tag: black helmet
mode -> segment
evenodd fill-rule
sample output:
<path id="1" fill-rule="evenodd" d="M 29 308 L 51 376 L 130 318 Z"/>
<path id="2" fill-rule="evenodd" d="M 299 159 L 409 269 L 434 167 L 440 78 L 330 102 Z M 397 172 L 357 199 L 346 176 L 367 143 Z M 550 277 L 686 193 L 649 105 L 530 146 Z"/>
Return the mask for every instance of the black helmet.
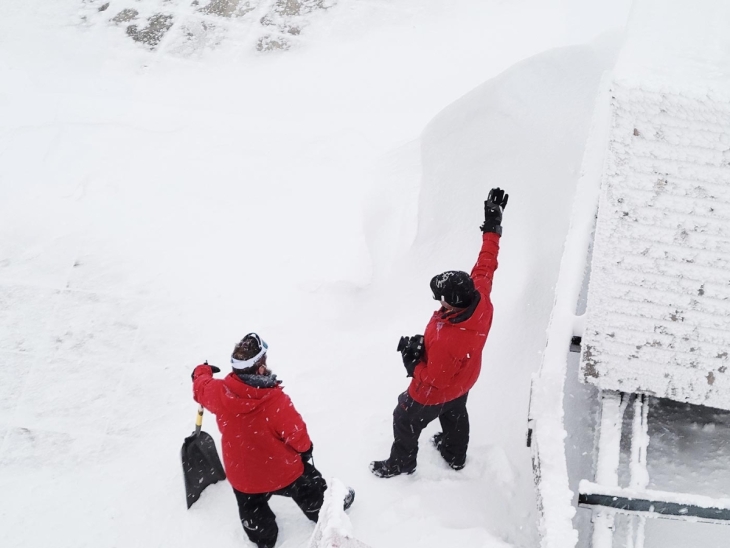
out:
<path id="1" fill-rule="evenodd" d="M 464 308 L 468 307 L 474 301 L 476 290 L 472 279 L 466 272 L 460 271 L 446 271 L 432 278 L 430 285 L 435 300 L 443 300 L 450 305 L 455 307 Z"/>

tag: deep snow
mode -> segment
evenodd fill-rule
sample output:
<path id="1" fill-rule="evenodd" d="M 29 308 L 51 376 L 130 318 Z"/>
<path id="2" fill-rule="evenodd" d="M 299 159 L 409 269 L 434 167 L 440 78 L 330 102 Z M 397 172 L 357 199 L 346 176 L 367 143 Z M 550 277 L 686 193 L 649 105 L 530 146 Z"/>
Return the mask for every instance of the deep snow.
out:
<path id="1" fill-rule="evenodd" d="M 299 48 L 281 54 L 258 55 L 248 42 L 225 42 L 193 59 L 143 50 L 113 28 L 78 26 L 78 1 L 5 0 L 0 7 L 0 452 L 0 546 L 247 546 L 228 485 L 211 486 L 190 512 L 185 510 L 178 451 L 193 426 L 195 406 L 190 397 L 189 370 L 204 359 L 223 366 L 235 341 L 251 329 L 261 333 L 270 345 L 270 362 L 306 420 L 315 443 L 315 462 L 327 476 L 336 476 L 359 492 L 350 516 L 355 535 L 372 546 L 534 546 L 537 541 L 529 455 L 524 445 L 528 379 L 539 363 L 565 231 L 600 72 L 609 65 L 618 40 L 552 51 L 521 63 L 481 86 L 516 62 L 556 46 L 585 43 L 624 24 L 629 2 L 584 2 L 344 1 L 312 21 Z M 370 475 L 366 463 L 388 454 L 392 406 L 407 383 L 394 349 L 398 336 L 422 331 L 432 309 L 427 280 L 442 269 L 471 267 L 478 249 L 481 202 L 492 185 L 511 192 L 494 297 L 497 310 L 480 380 L 469 401 L 473 433 L 467 469 L 456 475 L 425 445 L 414 476 L 383 481 Z M 304 546 L 313 530 L 288 500 L 272 503 L 281 523 L 280 547 Z M 203 428 L 217 436 L 209 416 Z"/>

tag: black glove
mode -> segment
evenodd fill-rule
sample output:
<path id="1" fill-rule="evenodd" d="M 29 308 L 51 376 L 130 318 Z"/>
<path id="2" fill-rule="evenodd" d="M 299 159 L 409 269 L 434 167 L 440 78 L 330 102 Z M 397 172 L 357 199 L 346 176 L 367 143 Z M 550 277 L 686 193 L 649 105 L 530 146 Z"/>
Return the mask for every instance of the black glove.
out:
<path id="1" fill-rule="evenodd" d="M 209 365 L 207 361 L 205 361 L 205 363 L 200 365 L 195 368 L 196 369 L 202 365 L 209 366 L 213 374 L 218 373 L 221 371 L 219 367 Z M 195 378 L 195 369 L 191 375 L 191 379 L 194 380 Z"/>
<path id="2" fill-rule="evenodd" d="M 492 232 L 501 236 L 502 232 L 502 228 L 501 224 L 503 211 L 506 207 L 509 195 L 501 189 L 497 187 L 490 190 L 487 200 L 484 203 L 485 221 L 480 227 L 483 233 Z"/>
<path id="3" fill-rule="evenodd" d="M 425 351 L 424 337 L 421 335 L 416 335 L 412 337 L 401 337 L 398 347 L 398 349 L 401 353 L 404 365 L 407 372 L 407 377 L 412 377 L 414 372 L 415 368 L 421 360 Z"/>
<path id="4" fill-rule="evenodd" d="M 313 456 L 313 442 L 312 444 L 308 450 L 304 452 L 300 453 L 301 458 L 303 463 L 311 460 Z"/>

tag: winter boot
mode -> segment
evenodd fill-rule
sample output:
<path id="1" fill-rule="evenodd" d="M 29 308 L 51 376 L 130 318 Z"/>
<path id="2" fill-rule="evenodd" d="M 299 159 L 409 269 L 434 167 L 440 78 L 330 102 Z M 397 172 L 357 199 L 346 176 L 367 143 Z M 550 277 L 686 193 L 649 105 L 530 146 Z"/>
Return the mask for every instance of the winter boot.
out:
<path id="1" fill-rule="evenodd" d="M 374 461 L 370 463 L 370 470 L 375 475 L 382 478 L 390 478 L 402 474 L 411 474 L 415 471 L 416 467 L 415 463 L 408 467 L 404 467 L 389 460 L 381 461 Z"/>
<path id="2" fill-rule="evenodd" d="M 443 432 L 437 432 L 431 439 L 432 444 L 436 448 L 447 463 L 451 468 L 457 471 L 463 469 L 465 465 L 465 462 L 458 461 L 452 458 L 448 458 L 444 455 L 442 451 L 443 439 Z"/>
<path id="3" fill-rule="evenodd" d="M 344 499 L 344 510 L 348 510 L 352 505 L 354 501 L 355 496 L 355 492 L 353 488 L 348 488 L 348 492 Z"/>

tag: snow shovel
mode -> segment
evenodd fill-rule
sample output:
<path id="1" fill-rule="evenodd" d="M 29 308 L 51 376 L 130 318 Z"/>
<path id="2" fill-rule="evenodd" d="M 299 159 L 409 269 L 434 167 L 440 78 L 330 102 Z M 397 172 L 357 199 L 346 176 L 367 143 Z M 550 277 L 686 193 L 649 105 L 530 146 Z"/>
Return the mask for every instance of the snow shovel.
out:
<path id="1" fill-rule="evenodd" d="M 227 478 L 216 449 L 214 441 L 208 433 L 201 431 L 204 408 L 200 405 L 197 414 L 195 430 L 191 435 L 184 440 L 181 451 L 181 455 L 187 502 L 188 509 L 198 500 L 205 487 Z"/>

